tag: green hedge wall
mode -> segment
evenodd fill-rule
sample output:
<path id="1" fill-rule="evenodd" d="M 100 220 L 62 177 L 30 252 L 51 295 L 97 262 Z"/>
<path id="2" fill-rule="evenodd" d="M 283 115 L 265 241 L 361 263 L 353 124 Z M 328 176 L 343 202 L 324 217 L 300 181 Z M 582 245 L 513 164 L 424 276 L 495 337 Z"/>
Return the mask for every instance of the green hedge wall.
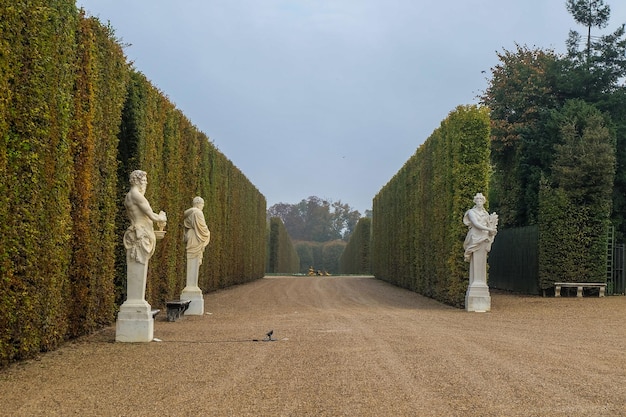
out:
<path id="1" fill-rule="evenodd" d="M 463 213 L 473 206 L 472 199 L 477 191 L 487 195 L 490 171 L 489 116 L 487 108 L 473 106 L 459 106 L 448 116 L 426 141 L 374 198 L 372 229 L 372 271 L 376 277 L 457 307 L 462 307 L 468 282 L 468 266 L 463 260 L 463 243 L 467 230 L 462 221 Z"/>
<path id="2" fill-rule="evenodd" d="M 114 280 L 101 278 L 115 276 L 115 250 L 118 238 L 115 226 L 115 219 L 120 206 L 117 197 L 117 165 L 118 137 L 122 108 L 127 92 L 129 68 L 121 47 L 115 40 L 112 30 L 101 25 L 96 19 L 86 18 L 81 12 L 77 34 L 77 71 L 74 88 L 73 123 L 69 136 L 71 141 L 74 171 L 71 197 L 72 207 L 72 258 L 70 274 L 70 297 L 73 306 L 69 311 L 70 336 L 77 336 L 109 323 L 114 319 Z"/>
<path id="3" fill-rule="evenodd" d="M 552 288 L 555 281 L 574 282 L 606 282 L 607 272 L 607 236 L 610 224 L 616 167 L 616 140 L 612 122 L 609 117 L 587 103 L 577 100 L 569 100 L 559 112 L 552 115 L 558 124 L 561 143 L 554 145 L 554 159 L 549 178 L 544 177 L 540 183 L 539 194 L 539 281 L 540 289 Z"/>
<path id="4" fill-rule="evenodd" d="M 185 210 L 192 206 L 192 198 L 199 195 L 205 199 L 205 217 L 211 233 L 211 242 L 205 251 L 199 277 L 199 285 L 205 292 L 259 278 L 264 275 L 266 246 L 265 198 L 231 161 L 221 154 L 203 133 L 199 132 L 183 114 L 157 89 L 141 73 L 132 71 L 130 75 L 128 97 L 123 110 L 120 140 L 120 176 L 118 198 L 120 202 L 129 189 L 128 176 L 135 168 L 148 172 L 148 184 L 146 196 L 154 211 L 164 210 L 168 217 L 167 233 L 165 238 L 157 243 L 156 252 L 149 264 L 146 297 L 149 303 L 162 306 L 167 299 L 178 298 L 186 280 L 183 216 Z M 120 245 L 118 252 L 118 271 L 117 275 L 118 303 L 125 299 L 125 252 Z M 118 237 L 122 235 L 129 223 L 123 210 L 118 212 Z"/>
<path id="5" fill-rule="evenodd" d="M 609 211 L 604 211 L 604 216 L 600 216 L 591 206 L 580 205 L 573 202 L 563 188 L 555 188 L 549 185 L 546 180 L 541 182 L 539 197 L 539 210 L 540 214 L 539 229 L 539 287 L 543 290 L 554 288 L 554 282 L 606 282 L 607 264 L 607 242 L 608 220 Z"/>
<path id="6" fill-rule="evenodd" d="M 300 269 L 300 260 L 289 235 L 281 219 L 277 217 L 272 217 L 269 222 L 267 261 L 267 267 L 266 272 L 271 273 L 297 273 Z"/>
<path id="7" fill-rule="evenodd" d="M 205 197 L 205 213 L 213 238 L 205 253 L 199 285 L 206 291 L 263 277 L 265 267 L 266 201 L 253 184 L 141 74 L 132 70 L 111 28 L 77 10 L 73 0 L 25 0 L 0 6 L 0 220 L 0 366 L 53 349 L 66 340 L 114 322 L 117 305 L 125 299 L 125 256 L 121 238 L 128 223 L 122 201 L 129 188 L 128 173 L 137 168 L 149 172 L 148 198 L 154 209 L 168 212 L 167 238 L 157 244 L 157 251 L 149 266 L 148 302 L 161 307 L 164 299 L 178 297 L 186 281 L 182 218 L 184 210 L 191 206 L 194 195 Z"/>
<path id="8" fill-rule="evenodd" d="M 326 242 L 304 241 L 296 241 L 294 244 L 300 260 L 300 273 L 308 273 L 309 267 L 313 267 L 317 271 L 327 272 L 331 274 L 337 274 L 340 272 L 339 261 L 347 243 L 342 240 L 335 240 Z"/>
<path id="9" fill-rule="evenodd" d="M 370 263 L 371 228 L 372 226 L 371 218 L 364 217 L 359 220 L 351 237 L 340 259 L 340 273 L 345 274 L 371 274 Z"/>

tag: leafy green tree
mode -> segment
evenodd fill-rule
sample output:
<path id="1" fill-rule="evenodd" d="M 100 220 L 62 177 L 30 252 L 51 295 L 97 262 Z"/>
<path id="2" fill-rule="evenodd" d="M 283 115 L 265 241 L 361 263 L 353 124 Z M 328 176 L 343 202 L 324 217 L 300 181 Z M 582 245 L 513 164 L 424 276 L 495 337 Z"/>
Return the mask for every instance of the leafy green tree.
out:
<path id="1" fill-rule="evenodd" d="M 341 236 L 342 240 L 348 241 L 350 236 L 355 229 L 358 222 L 361 217 L 359 211 L 352 209 L 348 204 L 342 203 L 340 200 L 332 203 L 333 212 L 332 213 L 332 226 L 333 234 Z"/>
<path id="2" fill-rule="evenodd" d="M 289 234 L 293 240 L 306 241 L 325 242 L 340 239 L 348 240 L 360 217 L 360 213 L 341 201 L 333 202 L 312 196 L 295 204 L 278 203 L 270 207 L 267 212 L 268 218 L 277 217 L 281 219 Z"/>
<path id="3" fill-rule="evenodd" d="M 330 211 L 331 205 L 329 201 L 321 199 L 317 197 L 309 197 L 308 200 L 303 200 L 298 206 L 305 221 L 305 234 L 306 240 L 321 242 L 337 239 L 332 226 L 332 215 Z"/>
<path id="4" fill-rule="evenodd" d="M 610 6 L 604 4 L 604 0 L 566 0 L 566 6 L 568 11 L 573 17 L 576 22 L 583 25 L 587 28 L 586 55 L 588 62 L 591 55 L 591 31 L 592 27 L 603 28 L 607 26 L 610 15 Z M 573 46 L 579 44 L 580 36 L 576 31 L 570 31 L 570 35 L 568 40 L 568 44 Z"/>
<path id="5" fill-rule="evenodd" d="M 608 26 L 610 15 L 610 7 L 601 0 L 567 0 L 567 8 L 576 22 L 584 26 L 587 31 L 586 42 L 581 47 L 582 35 L 571 29 L 567 41 L 567 55 L 564 60 L 567 75 L 562 86 L 568 98 L 581 98 L 594 103 L 605 101 L 606 97 L 620 87 L 620 81 L 626 74 L 626 40 L 624 23 L 609 35 L 591 36 L 592 28 L 604 29 Z"/>
<path id="6" fill-rule="evenodd" d="M 500 63 L 492 69 L 492 78 L 487 89 L 480 98 L 482 103 L 490 108 L 490 115 L 492 123 L 491 152 L 494 171 L 491 185 L 490 206 L 499 213 L 501 225 L 505 227 L 520 226 L 536 222 L 538 184 L 543 170 L 551 164 L 553 139 L 546 130 L 546 124 L 551 110 L 558 107 L 561 99 L 557 87 L 560 66 L 558 57 L 552 50 L 530 49 L 525 46 L 516 45 L 516 50 L 497 53 Z"/>
<path id="7" fill-rule="evenodd" d="M 626 38 L 625 27 L 623 23 L 612 32 L 604 35 L 592 35 L 593 27 L 599 30 L 607 27 L 610 19 L 610 7 L 602 1 L 577 0 L 579 1 L 568 0 L 567 6 L 575 21 L 586 28 L 586 42 L 582 45 L 582 36 L 575 31 L 571 31 L 567 42 L 568 52 L 562 61 L 564 74 L 560 87 L 565 98 L 580 98 L 595 105 L 598 109 L 609 114 L 613 120 L 617 143 L 616 170 L 613 193 L 613 208 L 612 221 L 617 230 L 618 238 L 623 239 L 626 234 L 626 90 L 623 81 L 626 76 Z"/>
<path id="8" fill-rule="evenodd" d="M 558 122 L 562 139 L 562 143 L 555 145 L 555 156 L 552 171 L 552 179 L 553 183 L 566 190 L 571 199 L 577 204 L 591 205 L 605 212 L 607 219 L 610 212 L 613 183 L 615 172 L 615 138 L 611 126 L 610 118 L 602 113 L 594 107 L 581 100 L 571 100 L 554 116 Z"/>
<path id="9" fill-rule="evenodd" d="M 615 176 L 613 198 L 613 221 L 621 235 L 626 235 L 626 109 L 626 89 L 621 81 L 626 75 L 626 39 L 623 25 L 608 35 L 592 36 L 592 28 L 607 28 L 611 9 L 600 0 L 569 0 L 565 5 L 576 21 L 586 27 L 587 37 L 585 44 L 581 46 L 582 36 L 571 30 L 567 41 L 568 53 L 563 55 L 556 54 L 551 50 L 533 49 L 517 46 L 517 50 L 498 53 L 500 63 L 493 68 L 489 86 L 481 97 L 482 103 L 491 108 L 492 128 L 492 157 L 494 168 L 490 199 L 491 207 L 499 213 L 502 227 L 513 227 L 537 223 L 539 184 L 541 176 L 550 178 L 556 145 L 562 140 L 560 128 L 550 116 L 571 100 L 581 99 L 611 116 L 614 123 L 608 126 L 616 132 L 617 150 L 617 171 Z"/>

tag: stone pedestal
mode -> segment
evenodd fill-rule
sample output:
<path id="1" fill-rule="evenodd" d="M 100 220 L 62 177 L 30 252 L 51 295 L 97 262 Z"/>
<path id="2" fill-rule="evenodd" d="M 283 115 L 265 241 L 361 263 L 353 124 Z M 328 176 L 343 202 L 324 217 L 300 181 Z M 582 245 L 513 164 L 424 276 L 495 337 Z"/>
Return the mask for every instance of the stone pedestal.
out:
<path id="1" fill-rule="evenodd" d="M 184 314 L 187 315 L 204 315 L 204 303 L 202 290 L 198 286 L 198 277 L 201 258 L 195 258 L 187 259 L 187 279 L 186 286 L 183 290 L 180 297 L 181 300 L 191 300 L 189 307 Z"/>
<path id="2" fill-rule="evenodd" d="M 484 250 L 479 250 L 474 252 L 470 263 L 469 278 L 470 283 L 466 293 L 465 301 L 466 311 L 477 312 L 483 312 L 490 311 L 491 301 L 489 290 L 487 283 L 487 275 L 486 264 L 487 252 Z"/>
<path id="3" fill-rule="evenodd" d="M 116 342 L 150 342 L 153 340 L 154 326 L 154 320 L 152 316 L 151 307 L 145 300 L 128 300 L 121 305 L 117 318 L 116 325 Z"/>
<path id="4" fill-rule="evenodd" d="M 152 316 L 150 304 L 145 299 L 145 292 L 147 276 L 147 265 L 128 260 L 127 265 L 127 299 L 120 307 L 116 323 L 116 342 L 149 342 L 153 340 L 154 320 Z"/>
<path id="5" fill-rule="evenodd" d="M 491 299 L 488 286 L 483 283 L 474 283 L 469 286 L 466 293 L 465 302 L 466 311 L 471 312 L 485 312 L 490 311 L 491 303 Z"/>
<path id="6" fill-rule="evenodd" d="M 182 292 L 180 298 L 182 300 L 191 300 L 189 307 L 184 314 L 187 315 L 204 315 L 204 304 L 203 295 L 201 289 L 197 287 L 193 288 L 185 287 Z"/>

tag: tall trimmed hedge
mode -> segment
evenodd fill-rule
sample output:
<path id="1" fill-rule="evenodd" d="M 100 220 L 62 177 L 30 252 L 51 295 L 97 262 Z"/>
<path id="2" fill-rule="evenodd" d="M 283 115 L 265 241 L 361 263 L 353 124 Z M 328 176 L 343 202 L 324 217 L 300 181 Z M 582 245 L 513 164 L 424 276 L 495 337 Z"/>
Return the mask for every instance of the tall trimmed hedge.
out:
<path id="1" fill-rule="evenodd" d="M 578 100 L 570 100 L 553 116 L 558 123 L 561 143 L 555 145 L 554 160 L 549 178 L 542 178 L 539 191 L 539 284 L 541 289 L 552 288 L 555 281 L 574 282 L 606 282 L 607 270 L 607 236 L 610 224 L 616 167 L 616 139 L 610 118 L 589 104 Z"/>
<path id="2" fill-rule="evenodd" d="M 295 273 L 299 272 L 300 266 L 300 260 L 289 235 L 281 219 L 277 217 L 271 217 L 269 223 L 267 261 L 266 263 L 267 267 L 266 271 L 270 273 Z"/>
<path id="3" fill-rule="evenodd" d="M 371 274 L 370 261 L 371 229 L 372 225 L 371 218 L 364 217 L 359 220 L 351 237 L 340 259 L 340 273 L 345 274 Z"/>
<path id="4" fill-rule="evenodd" d="M 74 99 L 72 126 L 69 136 L 72 144 L 72 153 L 74 170 L 73 177 L 74 184 L 71 195 L 72 209 L 72 260 L 70 272 L 70 293 L 72 306 L 68 320 L 72 337 L 83 334 L 112 321 L 115 313 L 113 280 L 101 278 L 115 276 L 115 250 L 118 238 L 115 226 L 115 220 L 119 207 L 117 188 L 117 171 L 118 135 L 121 118 L 121 112 L 126 95 L 129 76 L 129 67 L 121 47 L 116 41 L 112 29 L 101 25 L 97 19 L 86 18 L 81 11 L 77 35 L 77 70 L 73 95 Z"/>
<path id="5" fill-rule="evenodd" d="M 167 236 L 160 242 L 149 267 L 148 302 L 159 307 L 166 298 L 177 298 L 186 282 L 182 216 L 196 194 L 205 198 L 205 215 L 213 236 L 200 271 L 199 286 L 206 291 L 259 278 L 264 275 L 266 242 L 265 200 L 255 186 L 142 75 L 132 70 L 111 28 L 77 10 L 73 0 L 26 0 L 0 5 L 0 366 L 54 348 L 65 340 L 114 322 L 117 305 L 125 299 L 125 255 L 121 241 L 128 222 L 123 205 L 123 197 L 129 189 L 128 174 L 135 169 L 147 170 L 149 178 L 147 197 L 155 210 L 165 210 L 168 215 Z"/>
<path id="6" fill-rule="evenodd" d="M 308 273 L 310 266 L 316 271 L 327 272 L 331 274 L 337 274 L 340 272 L 339 261 L 347 243 L 342 240 L 335 240 L 326 242 L 304 241 L 296 241 L 294 244 L 300 260 L 300 273 Z"/>
<path id="7" fill-rule="evenodd" d="M 68 334 L 68 308 L 65 298 L 70 287 L 68 277 L 71 262 L 72 226 L 70 197 L 73 185 L 72 145 L 68 136 L 71 126 L 78 17 L 72 0 L 31 0 L 11 4 L 3 3 L 0 12 L 0 166 L 0 365 L 12 359 L 30 356 L 57 346 Z"/>
<path id="8" fill-rule="evenodd" d="M 149 264 L 146 297 L 150 304 L 162 305 L 168 299 L 177 298 L 185 284 L 186 274 L 183 217 L 184 211 L 191 206 L 193 197 L 200 196 L 205 200 L 205 217 L 211 233 L 211 242 L 205 251 L 199 275 L 199 287 L 207 291 L 245 282 L 262 277 L 265 269 L 266 238 L 265 198 L 231 161 L 218 151 L 205 135 L 201 132 L 157 89 L 141 73 L 133 71 L 130 75 L 130 80 L 127 98 L 123 111 L 120 138 L 120 178 L 117 197 L 121 203 L 129 188 L 128 176 L 134 169 L 141 169 L 149 173 L 146 196 L 154 211 L 164 210 L 168 216 L 167 236 L 157 243 L 156 251 Z M 120 245 L 118 252 L 118 303 L 125 299 L 125 251 Z M 129 222 L 124 211 L 120 209 L 117 220 L 118 236 L 122 235 Z"/>
<path id="9" fill-rule="evenodd" d="M 463 260 L 463 243 L 467 230 L 462 221 L 463 213 L 473 206 L 472 199 L 476 192 L 487 194 L 490 171 L 489 114 L 486 108 L 474 106 L 459 106 L 448 116 L 426 141 L 374 198 L 373 205 L 372 240 L 372 272 L 378 278 L 457 307 L 463 306 L 465 293 L 468 283 L 468 266 Z"/>
<path id="10" fill-rule="evenodd" d="M 554 282 L 595 282 L 606 283 L 607 263 L 607 239 L 609 211 L 598 213 L 594 211 L 592 206 L 579 205 L 571 201 L 566 191 L 561 188 L 554 188 L 545 181 L 541 182 L 539 197 L 540 202 L 539 243 L 539 287 L 543 290 L 554 288 Z"/>

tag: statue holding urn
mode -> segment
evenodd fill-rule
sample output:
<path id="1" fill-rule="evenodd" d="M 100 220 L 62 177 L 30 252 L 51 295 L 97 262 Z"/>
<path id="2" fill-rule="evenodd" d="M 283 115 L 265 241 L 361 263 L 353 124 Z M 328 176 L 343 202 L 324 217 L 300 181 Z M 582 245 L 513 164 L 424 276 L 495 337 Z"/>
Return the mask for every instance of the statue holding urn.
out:
<path id="1" fill-rule="evenodd" d="M 146 172 L 137 169 L 130 174 L 130 189 L 125 198 L 124 203 L 131 224 L 125 232 L 123 240 L 127 257 L 127 299 L 120 307 L 116 324 L 116 341 L 123 342 L 150 342 L 153 338 L 154 320 L 152 316 L 151 307 L 145 298 L 148 263 L 155 251 L 157 237 L 152 224 L 156 221 L 160 229 L 159 237 L 163 238 L 167 218 L 165 212 L 154 213 L 148 201 L 144 196 L 148 182 Z"/>

